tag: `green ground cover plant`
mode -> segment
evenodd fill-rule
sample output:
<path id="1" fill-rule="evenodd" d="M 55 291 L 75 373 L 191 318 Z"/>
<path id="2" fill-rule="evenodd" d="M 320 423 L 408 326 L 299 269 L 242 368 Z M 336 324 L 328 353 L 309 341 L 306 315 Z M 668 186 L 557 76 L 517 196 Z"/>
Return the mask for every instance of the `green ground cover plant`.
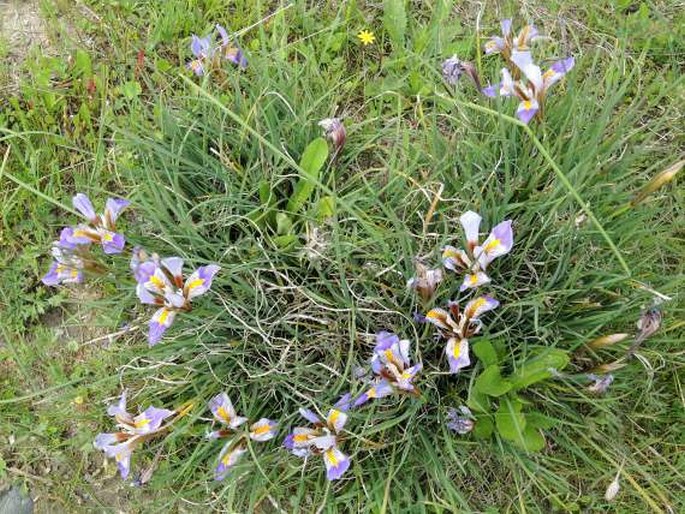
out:
<path id="1" fill-rule="evenodd" d="M 43 511 L 64 511 L 507 512 L 677 512 L 683 508 L 682 422 L 683 196 L 676 177 L 682 157 L 682 14 L 668 4 L 603 4 L 596 8 L 506 4 L 480 11 L 477 4 L 441 1 L 422 6 L 389 0 L 380 5 L 236 2 L 228 13 L 221 2 L 176 0 L 161 8 L 152 3 L 91 1 L 85 13 L 68 4 L 43 5 L 46 23 L 57 28 L 66 16 L 91 46 L 75 41 L 66 55 L 29 55 L 2 103 L 2 286 L 0 477 L 46 493 Z M 512 220 L 514 243 L 509 253 L 487 264 L 488 282 L 477 291 L 496 298 L 500 306 L 483 316 L 481 332 L 471 340 L 471 364 L 451 375 L 443 338 L 419 318 L 457 299 L 462 309 L 474 295 L 460 289 L 464 275 L 441 267 L 444 246 L 465 247 L 459 216 L 470 210 L 482 215 L 481 242 L 501 220 Z M 535 58 L 546 65 L 572 54 L 576 64 L 544 99 L 544 114 L 527 124 L 516 117 L 516 102 L 483 96 L 466 75 L 451 84 L 442 75 L 441 63 L 455 54 L 475 70 L 483 87 L 501 80 L 502 59 L 483 55 L 482 46 L 508 16 L 517 29 L 531 21 L 550 39 L 533 45 Z M 348 410 L 337 443 L 351 464 L 339 480 L 329 481 L 318 454 L 303 460 L 282 447 L 284 437 L 303 421 L 299 407 L 323 417 L 345 392 L 357 399 L 374 384 L 369 362 L 381 330 L 410 341 L 411 364 L 423 363 L 410 388 Z M 39 282 L 50 266 L 49 249 L 62 227 L 78 223 L 70 198 L 86 192 L 100 213 L 108 196 L 128 199 L 115 228 L 127 238 L 127 250 L 111 256 L 93 248 L 98 270 L 83 282 L 50 289 Z M 186 272 L 214 263 L 220 267 L 208 291 L 177 316 L 158 343 L 148 346 L 148 324 L 156 309 L 139 303 L 139 289 L 129 267 L 133 247 L 185 260 Z M 133 453 L 129 487 L 92 444 L 97 434 L 114 428 L 106 412 L 125 389 L 133 416 L 151 405 L 169 410 L 158 430 Z M 226 26 L 249 64 L 243 69 L 225 60 L 209 63 L 199 77 L 189 69 L 191 34 L 210 35 L 216 22 Z M 213 479 L 224 441 L 205 437 L 226 424 L 240 432 L 262 417 L 279 422 L 275 439 L 241 439 L 242 458 L 221 482 Z M 214 420 L 207 403 L 225 391 L 238 414 Z M 437 268 L 444 277 L 424 294 L 407 287 L 407 281 Z M 342 118 L 346 137 L 336 140 L 318 124 L 330 118 Z M 657 329 L 636 348 L 631 345 L 649 326 Z M 229 424 L 238 415 L 250 418 L 243 426 Z M 362 29 L 374 33 L 373 41 L 356 37 Z M 604 495 L 614 481 L 621 489 Z"/>

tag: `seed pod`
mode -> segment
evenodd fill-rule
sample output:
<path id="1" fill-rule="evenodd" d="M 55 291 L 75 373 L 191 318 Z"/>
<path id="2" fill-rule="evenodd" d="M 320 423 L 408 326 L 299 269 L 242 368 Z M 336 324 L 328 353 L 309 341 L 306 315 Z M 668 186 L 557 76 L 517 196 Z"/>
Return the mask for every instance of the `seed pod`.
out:
<path id="1" fill-rule="evenodd" d="M 618 476 L 615 480 L 610 483 L 606 490 L 605 495 L 605 501 L 612 501 L 617 495 L 620 489 L 620 486 L 618 480 Z"/>
<path id="2" fill-rule="evenodd" d="M 585 345 L 589 348 L 595 350 L 609 346 L 620 342 L 626 339 L 630 335 L 625 333 L 618 333 L 605 336 L 603 336 L 593 340 Z"/>
<path id="3" fill-rule="evenodd" d="M 671 166 L 658 174 L 637 193 L 631 202 L 632 207 L 643 201 L 646 197 L 674 179 L 676 175 L 682 168 L 685 164 L 685 160 L 681 160 Z"/>

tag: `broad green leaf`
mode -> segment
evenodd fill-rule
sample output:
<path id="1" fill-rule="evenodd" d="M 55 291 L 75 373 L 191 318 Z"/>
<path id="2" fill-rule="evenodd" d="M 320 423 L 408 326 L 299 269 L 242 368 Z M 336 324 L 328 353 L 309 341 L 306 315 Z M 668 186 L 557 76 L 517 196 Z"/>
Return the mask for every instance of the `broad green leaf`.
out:
<path id="1" fill-rule="evenodd" d="M 292 228 L 292 221 L 288 215 L 284 213 L 276 213 L 277 235 L 281 236 L 289 234 Z"/>
<path id="2" fill-rule="evenodd" d="M 534 411 L 525 414 L 528 426 L 531 427 L 541 429 L 549 429 L 556 425 L 559 422 L 556 419 Z"/>
<path id="3" fill-rule="evenodd" d="M 317 208 L 316 216 L 320 222 L 335 215 L 335 198 L 331 196 L 325 196 L 320 199 L 318 203 Z"/>
<path id="4" fill-rule="evenodd" d="M 276 223 L 275 216 L 275 209 L 277 202 L 277 197 L 271 188 L 271 184 L 265 180 L 261 180 L 258 185 L 258 189 L 260 204 L 260 208 L 250 215 L 249 218 L 262 227 L 267 223 L 272 226 Z"/>
<path id="5" fill-rule="evenodd" d="M 495 422 L 499 435 L 505 439 L 516 442 L 520 442 L 523 436 L 524 431 L 526 427 L 526 421 L 525 416 L 521 413 L 516 411 L 510 403 L 505 401 L 502 404 L 495 415 Z"/>
<path id="6" fill-rule="evenodd" d="M 512 387 L 510 382 L 502 377 L 499 366 L 495 365 L 491 365 L 484 370 L 475 381 L 475 389 L 490 396 L 498 397 L 508 392 Z"/>
<path id="7" fill-rule="evenodd" d="M 405 0 L 384 0 L 383 8 L 384 8 L 383 24 L 385 29 L 389 36 L 395 50 L 400 52 L 404 47 L 404 41 L 407 22 L 407 18 L 405 8 Z"/>
<path id="8" fill-rule="evenodd" d="M 472 347 L 473 352 L 483 364 L 485 366 L 491 366 L 497 364 L 499 361 L 496 350 L 490 341 L 483 339 L 479 339 Z"/>
<path id="9" fill-rule="evenodd" d="M 491 400 L 486 394 L 481 392 L 475 388 L 471 389 L 469 397 L 467 401 L 467 406 L 474 411 L 486 413 L 491 411 Z"/>
<path id="10" fill-rule="evenodd" d="M 480 416 L 476 418 L 475 426 L 472 433 L 476 439 L 485 439 L 490 438 L 492 434 L 494 429 L 494 425 L 492 420 L 490 416 Z"/>
<path id="11" fill-rule="evenodd" d="M 527 387 L 537 382 L 550 378 L 552 374 L 551 370 L 562 370 L 569 362 L 568 352 L 560 349 L 549 349 L 542 354 L 532 358 L 523 363 L 516 372 L 509 377 L 514 390 Z"/>
<path id="12" fill-rule="evenodd" d="M 130 100 L 137 98 L 142 92 L 142 88 L 139 82 L 135 81 L 128 81 L 121 86 L 120 90 L 124 97 Z"/>
<path id="13" fill-rule="evenodd" d="M 300 163 L 300 167 L 302 171 L 300 178 L 294 189 L 293 193 L 288 202 L 287 206 L 287 210 L 292 213 L 297 213 L 306 204 L 314 189 L 315 182 L 319 180 L 320 175 L 320 171 L 329 155 L 328 144 L 324 138 L 315 138 L 306 148 L 303 153 Z"/>
<path id="14" fill-rule="evenodd" d="M 545 439 L 540 430 L 530 426 L 526 426 L 521 438 L 517 441 L 515 441 L 517 445 L 530 452 L 534 452 L 541 451 L 545 446 Z"/>
<path id="15" fill-rule="evenodd" d="M 275 196 L 272 192 L 271 187 L 269 182 L 265 180 L 261 180 L 258 185 L 260 202 L 264 206 L 269 206 L 275 204 Z"/>
<path id="16" fill-rule="evenodd" d="M 168 72 L 169 70 L 173 68 L 173 66 L 171 62 L 166 59 L 162 58 L 157 58 L 155 61 L 155 66 L 157 70 L 164 73 L 164 72 Z"/>
<path id="17" fill-rule="evenodd" d="M 313 140 L 305 149 L 301 158 L 300 166 L 307 175 L 311 177 L 317 177 L 329 154 L 327 141 L 324 138 L 320 137 Z"/>
<path id="18" fill-rule="evenodd" d="M 274 238 L 273 239 L 274 244 L 280 249 L 284 249 L 289 247 L 293 245 L 297 242 L 297 236 L 293 234 L 289 234 L 285 235 L 281 235 Z"/>
<path id="19" fill-rule="evenodd" d="M 90 77 L 92 74 L 92 65 L 90 55 L 85 51 L 81 50 L 77 50 L 74 57 L 73 66 L 73 72 L 74 76 L 86 78 Z"/>

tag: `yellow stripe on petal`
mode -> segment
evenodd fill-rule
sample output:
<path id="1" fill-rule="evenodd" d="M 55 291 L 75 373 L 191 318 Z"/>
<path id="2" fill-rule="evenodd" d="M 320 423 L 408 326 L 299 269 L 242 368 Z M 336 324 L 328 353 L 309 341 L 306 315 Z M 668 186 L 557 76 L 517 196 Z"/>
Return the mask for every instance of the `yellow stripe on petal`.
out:
<path id="1" fill-rule="evenodd" d="M 232 451 L 228 452 L 223 456 L 222 461 L 222 465 L 223 463 L 226 467 L 227 466 L 232 463 L 231 462 L 231 461 L 234 457 L 234 452 Z"/>
<path id="2" fill-rule="evenodd" d="M 484 246 L 484 250 L 486 253 L 494 250 L 501 245 L 501 241 L 499 239 L 495 238 L 490 242 Z M 524 106 L 526 110 L 530 110 L 532 103 L 529 101 L 525 101 Z"/>
<path id="3" fill-rule="evenodd" d="M 230 424 L 231 420 L 231 417 L 228 411 L 222 406 L 220 406 L 217 410 L 217 416 L 226 422 Z"/>
<path id="4" fill-rule="evenodd" d="M 293 437 L 293 441 L 298 443 L 302 443 L 308 441 L 310 438 L 310 434 L 295 434 Z"/>
<path id="5" fill-rule="evenodd" d="M 397 365 L 400 364 L 396 362 L 395 356 L 392 350 L 388 349 L 383 352 L 387 361 L 393 364 Z"/>
<path id="6" fill-rule="evenodd" d="M 334 448 L 332 448 L 326 451 L 326 457 L 332 467 L 336 467 L 338 465 L 339 461 L 335 453 L 335 452 Z"/>
<path id="7" fill-rule="evenodd" d="M 166 309 L 163 309 L 160 314 L 158 320 L 157 320 L 160 325 L 164 325 L 165 323 L 168 318 L 170 311 Z"/>
<path id="8" fill-rule="evenodd" d="M 163 280 L 157 276 L 156 275 L 152 275 L 151 277 L 150 275 L 150 281 L 155 287 L 159 289 L 163 289 L 165 286 L 165 284 Z"/>
<path id="9" fill-rule="evenodd" d="M 333 411 L 332 409 L 328 419 L 329 423 L 329 424 L 334 426 L 337 420 L 339 419 L 340 415 L 340 411 L 334 409 Z"/>
<path id="10" fill-rule="evenodd" d="M 424 316 L 428 319 L 432 319 L 442 321 L 444 321 L 444 313 L 441 312 L 436 310 L 431 310 Z"/>
<path id="11" fill-rule="evenodd" d="M 205 281 L 204 279 L 200 278 L 198 278 L 190 283 L 187 287 L 187 290 L 190 291 L 194 289 L 203 285 Z"/>
<path id="12" fill-rule="evenodd" d="M 481 297 L 477 299 L 469 306 L 469 308 L 465 313 L 466 317 L 470 318 L 480 309 L 486 304 L 486 299 L 482 297 Z"/>
<path id="13" fill-rule="evenodd" d="M 151 421 L 150 419 L 146 418 L 142 418 L 135 421 L 134 422 L 134 426 L 137 428 L 142 428 L 148 425 Z"/>
<path id="14" fill-rule="evenodd" d="M 262 435 L 270 431 L 271 428 L 267 423 L 263 425 L 259 426 L 254 429 L 253 432 L 256 435 Z"/>

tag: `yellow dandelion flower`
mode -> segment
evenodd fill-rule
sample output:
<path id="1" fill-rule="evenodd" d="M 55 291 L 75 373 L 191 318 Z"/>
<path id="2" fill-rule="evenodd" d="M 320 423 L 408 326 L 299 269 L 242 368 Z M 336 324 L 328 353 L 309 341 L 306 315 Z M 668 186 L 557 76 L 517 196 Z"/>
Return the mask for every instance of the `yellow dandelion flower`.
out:
<path id="1" fill-rule="evenodd" d="M 374 43 L 375 39 L 373 32 L 367 30 L 363 30 L 358 33 L 357 37 L 361 42 L 364 46 L 370 45 L 370 44 Z"/>

